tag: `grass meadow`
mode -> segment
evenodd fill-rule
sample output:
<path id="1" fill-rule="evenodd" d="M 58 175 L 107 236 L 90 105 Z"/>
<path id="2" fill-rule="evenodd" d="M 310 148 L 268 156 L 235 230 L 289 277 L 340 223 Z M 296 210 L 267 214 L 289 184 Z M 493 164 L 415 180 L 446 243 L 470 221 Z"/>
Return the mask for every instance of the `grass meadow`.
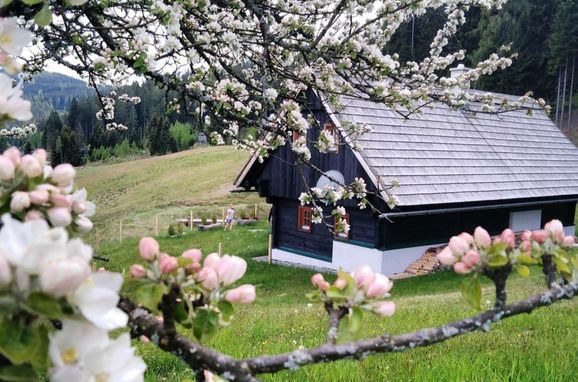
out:
<path id="1" fill-rule="evenodd" d="M 567 301 L 532 313 L 511 318 L 492 326 L 489 333 L 473 333 L 438 344 L 401 353 L 374 355 L 362 361 L 345 361 L 308 367 L 295 371 L 262 376 L 263 381 L 497 381 L 578 381 L 578 301 Z M 206 344 L 235 357 L 248 357 L 260 354 L 271 354 L 294 350 L 300 346 L 310 347 L 323 343 L 327 324 L 326 315 L 321 305 L 309 305 L 304 296 L 310 289 L 309 279 L 314 272 L 308 270 L 256 262 L 251 258 L 265 255 L 269 228 L 264 222 L 254 226 L 237 227 L 233 232 L 214 231 L 204 232 L 192 232 L 177 238 L 159 237 L 162 250 L 174 255 L 193 247 L 202 248 L 205 253 L 216 251 L 219 242 L 223 244 L 224 252 L 244 257 L 248 262 L 248 272 L 241 282 L 256 284 L 259 298 L 254 305 L 240 307 L 230 326 L 224 328 Z M 374 336 L 386 332 L 395 334 L 438 325 L 477 313 L 461 301 L 459 293 L 459 276 L 449 273 L 439 273 L 431 275 L 396 281 L 391 295 L 397 306 L 397 313 L 391 318 L 364 317 L 364 336 Z M 148 365 L 146 381 L 180 381 L 193 377 L 187 367 L 171 355 L 157 350 L 154 345 L 138 343 L 138 348 Z M 123 271 L 133 262 L 138 262 L 137 238 L 119 242 L 103 242 L 97 249 L 98 253 L 109 257 L 110 262 L 97 264 L 116 271 Z M 523 298 L 544 288 L 541 274 L 536 267 L 529 278 L 512 277 L 508 290 L 510 300 Z M 491 305 L 492 289 L 488 283 L 483 289 L 487 307 Z M 134 291 L 124 290 L 130 296 Z"/>

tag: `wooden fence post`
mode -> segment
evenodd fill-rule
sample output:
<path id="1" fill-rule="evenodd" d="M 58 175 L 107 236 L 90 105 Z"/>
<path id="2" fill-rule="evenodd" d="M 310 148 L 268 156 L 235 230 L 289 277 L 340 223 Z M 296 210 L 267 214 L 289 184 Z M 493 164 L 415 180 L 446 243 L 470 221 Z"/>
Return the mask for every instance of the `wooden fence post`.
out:
<path id="1" fill-rule="evenodd" d="M 222 210 L 222 223 L 224 226 L 225 222 L 226 213 L 225 211 L 225 207 L 223 207 Z"/>
<path id="2" fill-rule="evenodd" d="M 190 213 L 190 231 L 194 230 L 193 229 L 193 211 L 191 208 Z"/>
<path id="3" fill-rule="evenodd" d="M 218 250 L 219 256 L 222 256 L 222 245 L 221 241 L 218 245 Z"/>
<path id="4" fill-rule="evenodd" d="M 123 239 L 123 219 L 120 220 L 119 229 L 119 237 L 121 243 Z"/>
<path id="5" fill-rule="evenodd" d="M 257 214 L 258 212 L 258 206 L 259 205 L 255 204 L 254 213 L 254 217 L 256 221 L 258 218 Z"/>
<path id="6" fill-rule="evenodd" d="M 268 241 L 268 263 L 271 264 L 272 262 L 272 248 L 273 238 L 272 234 L 269 234 Z"/>
<path id="7" fill-rule="evenodd" d="M 155 236 L 158 236 L 159 232 L 159 218 L 158 213 L 155 217 Z"/>

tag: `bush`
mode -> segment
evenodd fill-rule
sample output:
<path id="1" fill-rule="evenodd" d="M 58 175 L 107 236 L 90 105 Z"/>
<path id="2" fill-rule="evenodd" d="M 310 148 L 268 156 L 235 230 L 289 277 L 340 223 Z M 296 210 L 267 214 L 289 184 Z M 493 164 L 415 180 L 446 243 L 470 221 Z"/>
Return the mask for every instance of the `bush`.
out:
<path id="1" fill-rule="evenodd" d="M 178 234 L 178 235 L 182 235 L 184 230 L 184 224 L 181 222 L 179 222 L 176 226 L 176 230 Z"/>
<path id="2" fill-rule="evenodd" d="M 193 130 L 192 125 L 179 122 L 175 122 L 170 128 L 170 133 L 176 149 L 176 151 L 181 151 L 186 150 L 192 147 L 197 140 L 197 134 Z"/>
<path id="3" fill-rule="evenodd" d="M 176 232 L 174 224 L 171 223 L 168 228 L 168 235 L 171 236 L 175 236 L 176 234 Z"/>

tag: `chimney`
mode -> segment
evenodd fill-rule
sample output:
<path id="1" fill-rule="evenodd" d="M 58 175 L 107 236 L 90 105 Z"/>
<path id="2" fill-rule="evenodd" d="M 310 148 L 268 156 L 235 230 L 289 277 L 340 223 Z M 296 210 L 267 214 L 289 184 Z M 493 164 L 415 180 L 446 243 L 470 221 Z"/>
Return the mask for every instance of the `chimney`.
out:
<path id="1" fill-rule="evenodd" d="M 469 71 L 471 68 L 466 67 L 462 64 L 460 62 L 457 67 L 453 68 L 450 69 L 450 74 L 452 75 L 449 77 L 453 79 L 456 78 L 460 75 Z"/>

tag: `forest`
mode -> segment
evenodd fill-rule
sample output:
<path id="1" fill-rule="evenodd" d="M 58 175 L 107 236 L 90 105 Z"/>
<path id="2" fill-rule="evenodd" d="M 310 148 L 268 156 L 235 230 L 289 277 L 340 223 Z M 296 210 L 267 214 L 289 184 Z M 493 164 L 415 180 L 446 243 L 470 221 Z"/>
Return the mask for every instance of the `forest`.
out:
<path id="1" fill-rule="evenodd" d="M 155 155 L 187 149 L 193 145 L 200 130 L 208 133 L 217 127 L 202 124 L 203 118 L 194 110 L 177 113 L 171 104 L 172 97 L 149 80 L 117 88 L 116 93 L 140 98 L 141 103 L 116 102 L 114 122 L 126 126 L 126 130 L 107 129 L 95 115 L 102 108 L 99 98 L 84 82 L 57 73 L 41 74 L 31 85 L 25 85 L 25 93 L 33 104 L 33 111 L 38 132 L 24 140 L 5 139 L 0 144 L 17 144 L 27 152 L 42 146 L 50 152 L 53 163 L 69 162 L 76 165 L 87 162 L 131 155 Z M 478 8 L 470 8 L 468 17 L 469 21 L 450 43 L 449 49 L 465 49 L 467 53 L 464 64 L 471 67 L 503 45 L 509 45 L 517 57 L 509 69 L 481 79 L 475 86 L 479 89 L 508 94 L 520 95 L 532 90 L 535 97 L 542 97 L 553 107 L 552 118 L 563 131 L 575 136 L 574 128 L 578 125 L 578 116 L 574 111 L 578 105 L 576 69 L 576 54 L 578 50 L 578 2 L 573 0 L 509 0 L 501 11 L 482 11 Z M 445 19 L 442 10 L 405 21 L 388 46 L 388 54 L 398 53 L 402 60 L 420 60 L 427 56 L 430 43 Z M 102 88 L 99 92 L 106 94 L 114 89 Z"/>

